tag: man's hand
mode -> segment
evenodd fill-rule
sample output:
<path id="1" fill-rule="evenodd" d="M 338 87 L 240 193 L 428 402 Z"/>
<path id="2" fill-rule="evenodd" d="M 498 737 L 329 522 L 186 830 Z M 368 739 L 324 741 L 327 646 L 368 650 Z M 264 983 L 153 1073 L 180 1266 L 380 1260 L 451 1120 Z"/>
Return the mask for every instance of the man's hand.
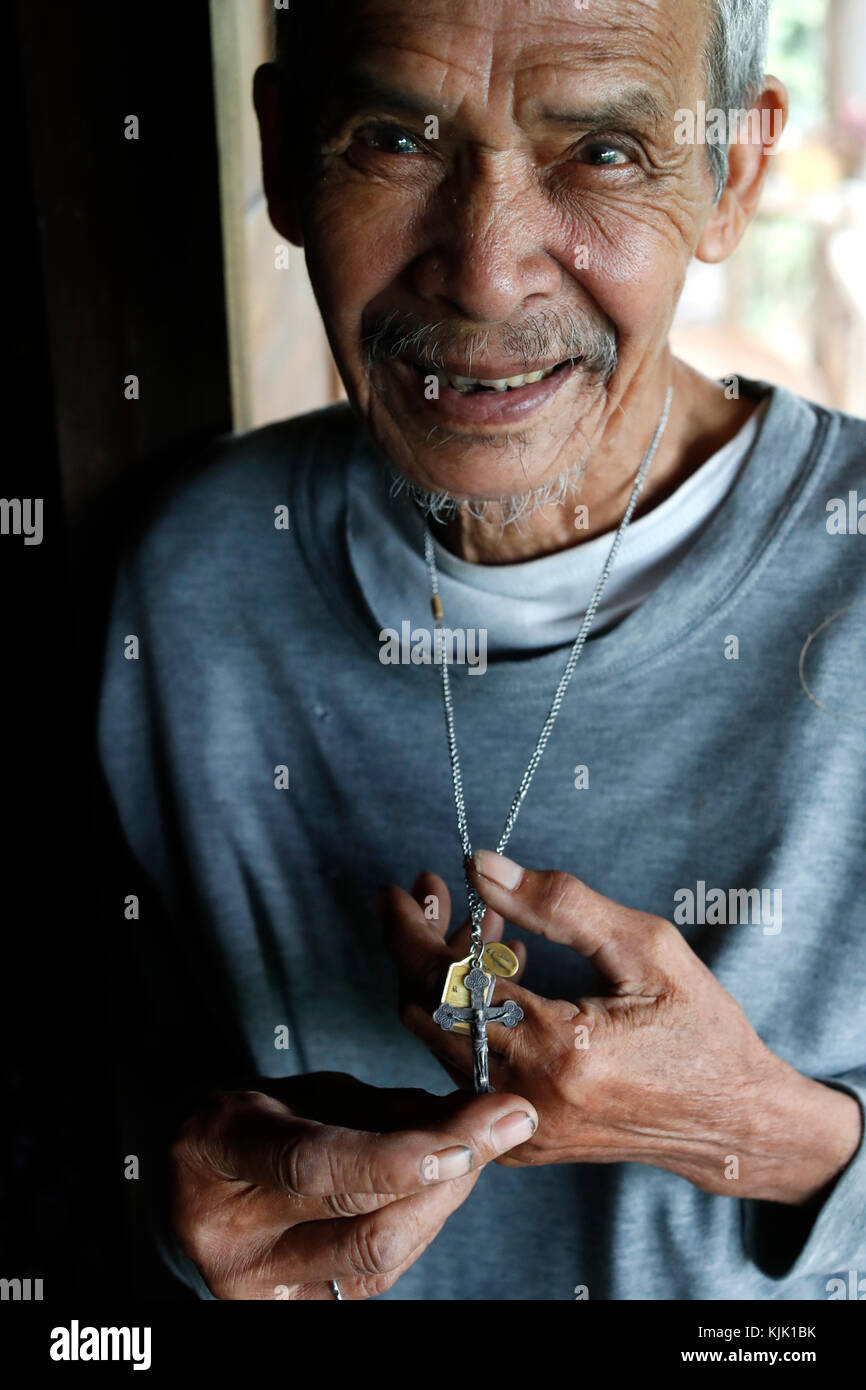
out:
<path id="1" fill-rule="evenodd" d="M 800 1204 L 819 1193 L 847 1164 L 861 1141 L 861 1112 L 854 1098 L 803 1076 L 765 1047 L 741 1009 L 668 921 L 617 905 L 563 872 L 532 872 L 486 850 L 475 855 L 472 880 L 488 906 L 484 938 L 499 938 L 504 919 L 575 950 L 592 961 L 609 985 L 606 996 L 569 1001 L 544 999 L 511 981 L 497 981 L 497 999 L 514 998 L 526 1016 L 515 1029 L 489 1024 L 491 1085 L 530 1098 L 542 1119 L 537 1135 L 502 1161 L 508 1165 L 560 1162 L 642 1162 L 671 1170 L 707 1192 Z M 395 887 L 382 898 L 387 943 L 401 970 L 403 1022 L 427 1044 L 458 1084 L 472 1077 L 469 1039 L 444 1032 L 431 1020 L 448 965 L 469 952 L 468 926 L 446 945 L 450 904 L 445 882 L 428 873 L 415 882 L 414 897 Z M 440 900 L 440 921 L 428 921 L 421 906 L 431 894 Z"/>
<path id="2" fill-rule="evenodd" d="M 216 1095 L 186 1121 L 172 1146 L 172 1222 L 182 1247 L 199 1268 L 211 1292 L 219 1299 L 333 1299 L 330 1281 L 336 1279 L 345 1300 L 364 1299 L 388 1290 L 427 1248 L 451 1213 L 465 1200 L 486 1163 L 529 1138 L 538 1122 L 533 1106 L 514 1095 L 437 1097 L 418 1090 L 379 1090 L 342 1075 L 321 1074 L 273 1084 L 284 1100 L 252 1090 Z M 363 1116 L 364 1129 L 333 1123 L 339 1114 L 345 1125 L 355 1125 Z"/>

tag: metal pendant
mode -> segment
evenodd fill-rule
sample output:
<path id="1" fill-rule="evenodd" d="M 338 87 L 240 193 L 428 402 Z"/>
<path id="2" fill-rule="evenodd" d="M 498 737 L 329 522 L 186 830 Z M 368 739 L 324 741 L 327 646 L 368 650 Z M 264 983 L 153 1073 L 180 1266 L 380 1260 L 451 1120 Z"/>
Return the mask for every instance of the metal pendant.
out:
<path id="1" fill-rule="evenodd" d="M 513 952 L 499 943 L 491 943 L 483 949 L 481 959 L 489 973 L 473 964 L 473 957 L 451 964 L 441 1002 L 433 1016 L 435 1022 L 446 1031 L 458 1031 L 471 1034 L 473 1049 L 473 1068 L 475 1091 L 479 1094 L 489 1092 L 487 1022 L 498 1022 L 509 1028 L 516 1026 L 524 1016 L 522 1009 L 512 1000 L 493 1008 L 491 1002 L 497 974 L 507 978 L 516 973 L 519 963 Z"/>
<path id="2" fill-rule="evenodd" d="M 501 943 L 495 942 L 484 945 L 482 953 L 482 967 L 491 974 L 484 997 L 485 1006 L 489 1004 L 494 990 L 496 977 L 509 978 L 516 974 L 519 968 L 518 958 L 509 948 Z M 471 997 L 464 981 L 472 966 L 473 956 L 452 963 L 448 972 L 441 997 L 441 1005 L 451 1005 L 452 1010 L 463 1010 L 471 1007 Z M 470 1035 L 470 1023 L 456 1018 L 452 1024 L 452 1031 Z"/>

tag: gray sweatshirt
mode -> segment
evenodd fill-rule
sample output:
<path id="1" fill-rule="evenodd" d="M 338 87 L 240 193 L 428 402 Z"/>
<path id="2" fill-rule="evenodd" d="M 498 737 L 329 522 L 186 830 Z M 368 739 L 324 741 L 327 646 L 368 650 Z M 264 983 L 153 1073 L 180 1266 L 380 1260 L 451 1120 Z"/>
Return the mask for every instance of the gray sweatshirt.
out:
<path id="1" fill-rule="evenodd" d="M 165 1258 L 205 1298 L 204 1283 L 161 1228 L 159 1106 L 189 1079 L 229 1087 L 239 1078 L 343 1070 L 376 1085 L 453 1090 L 447 1076 L 397 1019 L 395 972 L 383 949 L 372 900 L 380 882 L 409 884 L 422 867 L 442 873 L 462 916 L 464 899 L 437 668 L 380 661 L 380 633 L 349 560 L 346 531 L 348 477 L 367 469 L 371 488 L 382 488 L 382 463 L 345 405 L 221 441 L 181 477 L 129 551 L 120 572 L 108 640 L 100 721 L 101 757 L 116 810 L 145 885 L 134 936 L 156 1032 L 124 1049 L 130 1139 L 147 1158 L 133 1200 L 152 1207 Z M 508 852 L 526 866 L 568 870 L 614 901 L 672 919 L 773 1051 L 804 1073 L 866 1101 L 866 680 L 866 540 L 857 527 L 866 479 L 866 425 L 759 383 L 743 383 L 751 394 L 772 393 L 756 442 L 731 491 L 685 556 L 633 614 L 589 641 Z M 670 1172 L 634 1163 L 486 1169 L 469 1199 L 386 1299 L 829 1299 L 866 1280 L 866 1144 L 825 1196 L 806 1210 L 704 1193 Z M 484 673 L 452 668 L 457 723 L 474 844 L 492 848 L 548 707 L 567 649 L 491 658 Z M 525 987 L 557 999 L 598 992 L 595 974 L 573 951 L 513 930 L 530 948 Z M 407 595 L 407 615 L 425 607 L 426 595 Z"/>

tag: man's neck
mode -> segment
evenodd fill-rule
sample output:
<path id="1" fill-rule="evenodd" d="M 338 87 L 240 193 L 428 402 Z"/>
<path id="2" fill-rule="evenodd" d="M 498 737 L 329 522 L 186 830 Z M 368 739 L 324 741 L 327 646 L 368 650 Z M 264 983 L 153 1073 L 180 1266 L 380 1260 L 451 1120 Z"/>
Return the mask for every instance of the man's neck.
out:
<path id="1" fill-rule="evenodd" d="M 465 510 L 437 532 L 444 545 L 457 556 L 472 563 L 492 565 L 516 563 L 563 551 L 616 528 L 626 508 L 640 463 L 655 434 L 668 384 L 673 384 L 674 394 L 668 423 L 645 485 L 635 516 L 645 515 L 674 492 L 692 474 L 740 431 L 757 405 L 753 399 L 727 400 L 724 388 L 678 360 L 669 358 L 669 370 L 659 382 L 631 402 L 625 401 L 593 451 L 582 480 L 564 501 L 544 506 L 520 521 L 504 526 L 494 518 L 481 520 L 466 515 Z M 575 505 L 586 508 L 580 530 L 575 527 Z"/>

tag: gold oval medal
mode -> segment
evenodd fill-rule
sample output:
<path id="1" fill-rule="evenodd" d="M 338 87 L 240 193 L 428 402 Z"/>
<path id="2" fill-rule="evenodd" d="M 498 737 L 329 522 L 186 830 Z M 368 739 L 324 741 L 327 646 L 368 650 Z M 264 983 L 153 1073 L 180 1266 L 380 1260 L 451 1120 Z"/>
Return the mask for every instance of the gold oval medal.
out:
<path id="1" fill-rule="evenodd" d="M 510 978 L 519 971 L 519 960 L 513 951 L 501 942 L 493 942 L 485 945 L 483 950 L 482 959 L 489 969 L 496 975 L 502 978 Z"/>

